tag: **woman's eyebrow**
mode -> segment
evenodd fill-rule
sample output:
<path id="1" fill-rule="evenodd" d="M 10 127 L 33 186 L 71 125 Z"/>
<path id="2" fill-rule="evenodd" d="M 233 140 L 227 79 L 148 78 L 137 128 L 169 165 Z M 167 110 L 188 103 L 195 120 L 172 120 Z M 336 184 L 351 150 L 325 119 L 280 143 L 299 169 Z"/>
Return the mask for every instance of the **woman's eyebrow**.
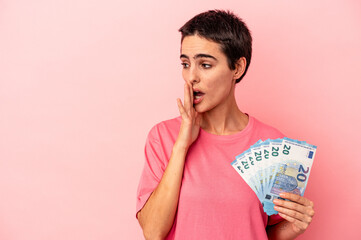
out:
<path id="1" fill-rule="evenodd" d="M 193 57 L 194 59 L 201 58 L 210 58 L 215 60 L 218 61 L 217 58 L 216 58 L 213 56 L 208 54 L 204 54 L 200 53 L 201 54 L 197 54 Z M 184 58 L 189 59 L 189 57 L 187 55 L 183 54 L 182 55 L 181 53 L 180 58 Z"/>

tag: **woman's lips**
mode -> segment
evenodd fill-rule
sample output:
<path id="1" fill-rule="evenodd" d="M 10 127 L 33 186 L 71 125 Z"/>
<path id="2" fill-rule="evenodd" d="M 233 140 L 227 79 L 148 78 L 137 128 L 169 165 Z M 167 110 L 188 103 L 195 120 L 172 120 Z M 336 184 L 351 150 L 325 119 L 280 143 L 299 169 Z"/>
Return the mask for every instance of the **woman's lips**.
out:
<path id="1" fill-rule="evenodd" d="M 200 103 L 202 100 L 204 96 L 203 92 L 202 94 L 194 95 L 194 99 L 193 103 L 196 104 Z"/>
<path id="2" fill-rule="evenodd" d="M 193 99 L 194 97 L 193 103 L 196 104 L 200 103 L 202 100 L 204 96 L 204 93 L 197 88 L 193 88 Z"/>

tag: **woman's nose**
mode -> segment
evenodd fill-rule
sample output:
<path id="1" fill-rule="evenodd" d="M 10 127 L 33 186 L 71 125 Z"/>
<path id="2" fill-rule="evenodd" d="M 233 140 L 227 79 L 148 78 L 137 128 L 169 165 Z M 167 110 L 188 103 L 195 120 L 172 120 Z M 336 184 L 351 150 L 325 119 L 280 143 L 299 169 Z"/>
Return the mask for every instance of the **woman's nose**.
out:
<path id="1" fill-rule="evenodd" d="M 191 67 L 189 77 L 189 82 L 192 84 L 199 82 L 200 78 L 199 79 L 199 74 L 196 68 L 195 67 Z"/>

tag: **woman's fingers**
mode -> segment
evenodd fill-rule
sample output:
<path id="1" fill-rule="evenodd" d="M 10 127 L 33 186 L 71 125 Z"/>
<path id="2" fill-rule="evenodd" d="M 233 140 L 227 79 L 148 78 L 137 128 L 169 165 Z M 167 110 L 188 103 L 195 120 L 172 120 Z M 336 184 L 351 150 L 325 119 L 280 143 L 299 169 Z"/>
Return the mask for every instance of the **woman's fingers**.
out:
<path id="1" fill-rule="evenodd" d="M 185 110 L 180 99 L 178 97 L 177 99 L 177 103 L 179 111 L 181 116 L 183 116 L 183 115 L 185 112 Z"/>
<path id="2" fill-rule="evenodd" d="M 314 215 L 313 202 L 306 198 L 296 194 L 288 193 L 282 193 L 279 195 L 283 198 L 291 201 L 280 200 L 282 199 L 276 199 L 273 201 L 275 205 L 275 210 L 278 211 L 280 216 L 286 220 L 292 223 L 295 231 L 305 231 L 311 222 Z"/>
<path id="3" fill-rule="evenodd" d="M 275 199 L 274 202 L 276 205 L 291 209 L 297 210 L 297 211 L 308 215 L 312 217 L 313 217 L 315 212 L 314 211 L 313 206 L 314 206 L 313 202 L 306 198 L 296 194 L 288 193 L 281 193 L 280 196 L 291 201 L 283 201 L 279 199 Z"/>
<path id="4" fill-rule="evenodd" d="M 313 202 L 306 198 L 296 194 L 284 192 L 279 195 L 283 198 L 288 199 L 294 202 L 296 202 L 302 205 L 307 206 L 312 206 L 313 208 Z"/>
<path id="5" fill-rule="evenodd" d="M 309 225 L 309 223 L 304 222 L 287 215 L 282 213 L 279 213 L 280 216 L 289 222 L 291 222 L 296 228 L 298 233 L 299 232 L 304 232 L 307 228 Z"/>
<path id="6" fill-rule="evenodd" d="M 195 109 L 193 107 L 193 89 L 191 84 L 188 84 L 187 81 L 184 85 L 184 106 L 183 106 L 185 111 L 190 118 L 194 120 L 195 113 Z"/>
<path id="7" fill-rule="evenodd" d="M 188 114 L 191 108 L 190 98 L 191 98 L 189 90 L 189 85 L 186 83 L 185 82 L 184 89 L 184 107 Z"/>
<path id="8" fill-rule="evenodd" d="M 189 84 L 190 98 L 190 106 L 193 107 L 193 98 L 194 100 L 193 96 L 194 98 L 193 93 L 193 89 L 191 84 Z"/>
<path id="9" fill-rule="evenodd" d="M 312 221 L 312 217 L 307 214 L 305 214 L 301 212 L 291 209 L 283 207 L 277 206 L 275 206 L 274 209 L 280 213 L 281 213 L 288 216 L 293 218 L 294 219 L 304 222 L 309 223 Z"/>
<path id="10" fill-rule="evenodd" d="M 279 199 L 275 199 L 274 202 L 276 206 L 275 205 L 275 210 L 277 211 L 276 207 L 281 207 L 294 210 L 298 212 L 306 212 L 306 210 L 307 210 L 305 206 L 295 202 L 281 200 Z"/>

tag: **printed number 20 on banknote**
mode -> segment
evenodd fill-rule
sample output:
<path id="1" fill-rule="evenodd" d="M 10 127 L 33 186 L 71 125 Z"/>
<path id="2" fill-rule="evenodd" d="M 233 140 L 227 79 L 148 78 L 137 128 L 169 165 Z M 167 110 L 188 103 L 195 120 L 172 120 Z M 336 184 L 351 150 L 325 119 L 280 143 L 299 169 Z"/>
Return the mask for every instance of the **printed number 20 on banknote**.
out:
<path id="1" fill-rule="evenodd" d="M 264 208 L 268 215 L 273 214 L 278 214 L 274 209 L 273 199 L 280 198 L 279 195 L 282 192 L 289 192 L 297 194 L 303 196 L 307 184 L 314 158 L 316 150 L 316 146 L 292 139 L 288 138 L 283 138 L 282 150 L 280 156 L 279 155 L 280 160 L 274 167 L 277 169 L 276 174 L 272 182 L 268 193 L 265 194 L 265 198 L 263 201 Z"/>

